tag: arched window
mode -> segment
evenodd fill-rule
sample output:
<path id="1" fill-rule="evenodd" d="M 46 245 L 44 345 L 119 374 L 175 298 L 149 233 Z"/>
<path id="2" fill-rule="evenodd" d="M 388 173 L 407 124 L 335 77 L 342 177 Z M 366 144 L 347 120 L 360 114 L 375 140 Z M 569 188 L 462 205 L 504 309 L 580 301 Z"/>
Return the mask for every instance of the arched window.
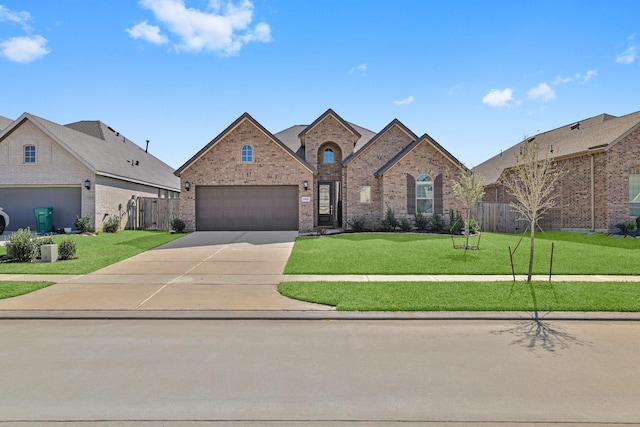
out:
<path id="1" fill-rule="evenodd" d="M 416 181 L 416 207 L 417 211 L 426 214 L 430 214 L 434 213 L 434 201 L 433 180 L 428 174 L 421 174 Z"/>
<path id="2" fill-rule="evenodd" d="M 253 161 L 253 153 L 252 146 L 248 145 L 244 145 L 242 148 L 241 155 L 241 162 L 246 163 L 254 162 Z"/>
<path id="3" fill-rule="evenodd" d="M 33 145 L 27 145 L 25 146 L 24 147 L 24 163 L 35 163 L 36 161 L 36 147 Z"/>
<path id="4" fill-rule="evenodd" d="M 334 161 L 334 153 L 332 149 L 328 148 L 324 150 L 324 163 L 333 163 Z"/>

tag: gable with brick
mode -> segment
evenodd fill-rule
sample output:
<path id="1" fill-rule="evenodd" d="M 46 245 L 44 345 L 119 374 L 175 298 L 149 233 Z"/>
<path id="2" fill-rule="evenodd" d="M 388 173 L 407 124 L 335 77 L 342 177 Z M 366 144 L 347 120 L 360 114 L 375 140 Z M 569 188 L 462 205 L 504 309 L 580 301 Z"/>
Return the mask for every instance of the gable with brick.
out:
<path id="1" fill-rule="evenodd" d="M 545 229 L 613 231 L 617 223 L 633 221 L 640 213 L 640 111 L 626 115 L 618 117 L 607 114 L 603 114 L 566 125 L 559 128 L 529 137 L 496 156 L 477 166 L 474 170 L 485 178 L 485 195 L 482 202 L 491 203 L 509 203 L 510 197 L 500 182 L 502 176 L 508 172 L 514 165 L 521 146 L 535 140 L 540 144 L 540 156 L 554 159 L 558 167 L 565 171 L 556 188 L 559 195 L 556 205 L 540 222 L 540 226 Z M 633 203 L 635 196 L 639 201 Z"/>
<path id="2" fill-rule="evenodd" d="M 181 214 L 190 230 L 250 230 L 293 229 L 304 232 L 320 228 L 348 228 L 349 219 L 361 217 L 379 221 L 387 207 L 392 207 L 399 215 L 410 216 L 416 213 L 407 207 L 417 202 L 406 198 L 424 185 L 407 179 L 407 175 L 418 177 L 425 172 L 437 179 L 440 191 L 438 210 L 456 208 L 450 182 L 464 166 L 429 136 L 419 138 L 398 120 L 394 120 L 381 131 L 376 133 L 346 121 L 330 108 L 309 125 L 296 125 L 273 135 L 246 112 L 176 171 L 181 180 L 181 188 L 191 188 L 181 195 Z M 250 150 L 254 156 L 250 161 L 243 160 L 243 150 Z M 404 181 L 399 183 L 396 175 L 403 175 Z"/>

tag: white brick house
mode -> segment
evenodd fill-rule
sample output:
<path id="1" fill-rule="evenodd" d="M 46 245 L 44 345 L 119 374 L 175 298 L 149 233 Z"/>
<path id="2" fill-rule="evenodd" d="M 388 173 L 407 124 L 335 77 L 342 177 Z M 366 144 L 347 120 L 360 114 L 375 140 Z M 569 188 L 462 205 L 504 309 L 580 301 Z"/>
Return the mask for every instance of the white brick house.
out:
<path id="1" fill-rule="evenodd" d="M 179 181 L 173 174 L 173 169 L 140 147 L 100 121 L 82 121 L 63 126 L 25 112 L 15 121 L 0 116 L 0 204 L 11 217 L 9 230 L 28 227 L 35 231 L 37 225 L 32 209 L 40 207 L 53 207 L 52 226 L 55 230 L 74 226 L 76 216 L 89 215 L 97 229 L 101 229 L 102 223 L 106 218 L 119 214 L 118 209 L 120 204 L 125 211 L 137 197 L 177 197 L 180 191 Z"/>

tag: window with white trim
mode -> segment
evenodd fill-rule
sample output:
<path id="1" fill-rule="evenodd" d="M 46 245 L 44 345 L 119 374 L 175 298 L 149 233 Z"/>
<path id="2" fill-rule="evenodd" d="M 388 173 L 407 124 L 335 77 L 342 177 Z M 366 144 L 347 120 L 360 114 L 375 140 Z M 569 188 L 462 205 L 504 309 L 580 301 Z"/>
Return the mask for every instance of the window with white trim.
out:
<path id="1" fill-rule="evenodd" d="M 630 212 L 630 216 L 640 216 L 640 175 L 629 175 L 629 196 Z"/>
<path id="2" fill-rule="evenodd" d="M 28 145 L 24 146 L 24 163 L 36 163 L 36 147 L 33 145 Z"/>
<path id="3" fill-rule="evenodd" d="M 421 174 L 416 181 L 416 211 L 425 214 L 434 214 L 434 202 L 433 179 L 427 174 Z"/>
<path id="4" fill-rule="evenodd" d="M 253 150 L 251 145 L 245 145 L 242 147 L 241 154 L 241 162 L 245 163 L 249 163 L 253 162 Z"/>

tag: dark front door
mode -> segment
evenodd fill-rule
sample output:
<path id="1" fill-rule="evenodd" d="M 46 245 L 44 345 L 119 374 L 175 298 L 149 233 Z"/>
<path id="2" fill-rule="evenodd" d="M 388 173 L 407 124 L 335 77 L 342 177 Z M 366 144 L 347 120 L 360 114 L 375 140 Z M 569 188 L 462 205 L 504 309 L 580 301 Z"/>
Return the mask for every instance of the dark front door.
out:
<path id="1" fill-rule="evenodd" d="M 334 219 L 333 186 L 333 182 L 318 182 L 318 226 L 328 226 L 332 227 L 334 224 L 333 217 Z"/>

